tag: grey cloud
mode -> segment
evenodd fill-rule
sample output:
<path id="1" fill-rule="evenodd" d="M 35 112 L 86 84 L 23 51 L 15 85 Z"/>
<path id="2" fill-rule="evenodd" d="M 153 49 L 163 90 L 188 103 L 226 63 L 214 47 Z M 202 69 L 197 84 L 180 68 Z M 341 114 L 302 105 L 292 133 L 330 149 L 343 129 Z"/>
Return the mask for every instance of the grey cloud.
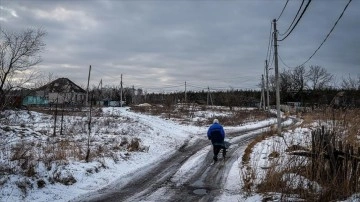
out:
<path id="1" fill-rule="evenodd" d="M 246 88 L 257 88 L 263 70 L 269 36 L 270 22 L 278 16 L 285 1 L 246 0 L 220 1 L 108 1 L 49 1 L 21 0 L 15 1 L 3 0 L 1 6 L 14 10 L 19 17 L 9 17 L 8 13 L 0 16 L 9 20 L 0 23 L 8 29 L 17 30 L 29 27 L 42 27 L 49 33 L 46 39 L 47 51 L 43 53 L 44 61 L 39 69 L 69 78 L 80 84 L 85 84 L 89 64 L 95 69 L 92 77 L 94 85 L 102 79 L 109 85 L 119 85 L 120 74 L 124 74 L 128 85 L 149 86 L 176 85 L 185 81 L 201 86 L 234 86 Z M 345 5 L 346 1 L 313 1 L 304 17 L 289 38 L 279 44 L 279 52 L 286 63 L 297 66 L 309 57 L 327 33 Z M 330 72 L 336 74 L 348 73 L 355 74 L 359 72 L 358 66 L 360 61 L 357 55 L 359 51 L 359 15 L 360 2 L 353 1 L 343 18 L 321 50 L 307 65 L 315 64 L 328 67 Z M 278 23 L 278 27 L 280 34 L 288 27 L 301 1 L 291 1 Z M 55 15 L 56 10 L 62 19 L 40 17 L 39 12 Z M 345 68 L 339 72 L 338 66 Z M 281 63 L 279 68 L 286 68 Z M 71 17 L 65 18 L 65 14 Z"/>

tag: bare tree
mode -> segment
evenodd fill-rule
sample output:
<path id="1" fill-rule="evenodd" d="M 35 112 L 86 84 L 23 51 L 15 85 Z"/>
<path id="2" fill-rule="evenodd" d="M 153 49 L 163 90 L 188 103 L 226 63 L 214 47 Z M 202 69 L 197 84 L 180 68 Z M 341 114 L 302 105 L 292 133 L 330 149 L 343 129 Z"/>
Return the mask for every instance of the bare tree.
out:
<path id="1" fill-rule="evenodd" d="M 275 75 L 269 75 L 269 89 L 271 92 L 275 92 L 276 90 L 276 86 Z"/>
<path id="2" fill-rule="evenodd" d="M 304 66 L 297 66 L 299 67 L 295 67 L 292 73 L 291 78 L 292 76 L 293 86 L 294 90 L 298 92 L 302 92 L 306 87 L 307 86 L 306 79 L 306 71 Z"/>
<path id="3" fill-rule="evenodd" d="M 55 75 L 52 73 L 47 73 L 42 72 L 38 74 L 40 75 L 39 76 L 38 79 L 35 80 L 34 85 L 35 88 L 41 87 L 61 77 L 58 77 L 60 76 Z"/>
<path id="4" fill-rule="evenodd" d="M 13 33 L 2 30 L 0 34 L 0 106 L 4 106 L 6 96 L 12 88 L 20 87 L 34 78 L 34 74 L 32 74 L 31 67 L 35 66 L 41 62 L 41 58 L 39 54 L 44 48 L 45 46 L 43 39 L 46 34 L 42 29 L 35 30 L 33 29 L 29 29 L 19 33 Z"/>
<path id="5" fill-rule="evenodd" d="M 341 88 L 347 90 L 360 90 L 360 74 L 358 74 L 357 78 L 354 78 L 349 75 L 348 78 L 344 78 L 342 79 Z"/>
<path id="6" fill-rule="evenodd" d="M 280 91 L 284 93 L 284 92 L 288 92 L 293 90 L 293 87 L 292 74 L 291 70 L 282 70 L 284 71 L 280 73 Z"/>
<path id="7" fill-rule="evenodd" d="M 323 89 L 329 86 L 329 85 L 333 78 L 333 75 L 329 73 L 328 73 L 326 69 L 320 66 L 310 66 L 310 70 L 308 72 L 307 77 L 310 83 L 312 89 L 315 90 Z"/>

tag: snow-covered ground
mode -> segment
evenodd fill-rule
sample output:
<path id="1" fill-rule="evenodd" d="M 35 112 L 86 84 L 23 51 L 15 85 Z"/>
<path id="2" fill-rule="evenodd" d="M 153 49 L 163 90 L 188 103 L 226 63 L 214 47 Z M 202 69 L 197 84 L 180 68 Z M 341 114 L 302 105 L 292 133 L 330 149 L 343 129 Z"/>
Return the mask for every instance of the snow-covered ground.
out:
<path id="1" fill-rule="evenodd" d="M 200 127 L 192 125 L 182 125 L 170 120 L 165 120 L 158 117 L 135 113 L 126 108 L 102 108 L 103 116 L 92 119 L 93 126 L 91 140 L 91 144 L 111 144 L 111 142 L 121 143 L 124 138 L 128 141 L 138 138 L 141 144 L 141 150 L 130 152 L 125 149 L 113 154 L 112 159 L 108 156 L 88 162 L 71 159 L 60 165 L 46 166 L 44 162 L 39 162 L 35 167 L 36 174 L 29 177 L 12 173 L 5 173 L 0 176 L 0 201 L 68 201 L 79 196 L 102 188 L 117 180 L 126 183 L 129 179 L 123 177 L 135 171 L 146 171 L 146 167 L 158 162 L 177 150 L 185 141 L 192 142 L 199 138 L 206 139 L 207 126 Z M 0 125 L 0 143 L 1 149 L 0 164 L 14 164 L 5 156 L 10 156 L 9 145 L 25 141 L 30 143 L 34 140 L 47 142 L 50 136 L 43 131 L 52 127 L 52 116 L 38 113 L 21 111 L 16 113 L 7 112 L 2 115 L 2 120 L 7 120 L 7 124 Z M 253 150 L 251 158 L 260 167 L 268 166 L 269 161 L 267 156 L 274 144 L 286 149 L 286 141 L 292 141 L 293 144 L 306 145 L 310 129 L 298 128 L 293 131 L 285 133 L 284 138 L 277 137 L 271 138 L 256 145 Z M 241 169 L 241 155 L 233 165 L 226 181 L 223 194 L 216 200 L 221 201 L 261 201 L 262 195 L 245 196 L 242 190 Z M 183 183 L 184 177 L 192 171 L 202 160 L 211 147 L 209 146 L 193 155 L 178 171 L 171 180 L 179 184 Z M 266 120 L 258 121 L 239 126 L 224 127 L 226 132 L 243 131 L 276 123 L 276 119 L 272 118 Z M 86 125 L 87 117 L 64 117 L 65 126 L 69 127 L 75 122 L 81 123 L 75 131 L 82 131 L 81 141 L 87 141 Z M 65 185 L 51 180 L 56 175 L 64 178 L 72 176 L 76 181 L 70 185 Z M 41 189 L 38 185 L 39 178 L 43 180 L 45 184 Z M 31 148 L 36 152 L 36 144 Z M 217 117 L 216 113 L 210 116 Z M 239 149 L 245 151 L 245 147 Z M 152 198 L 156 198 L 156 193 Z"/>

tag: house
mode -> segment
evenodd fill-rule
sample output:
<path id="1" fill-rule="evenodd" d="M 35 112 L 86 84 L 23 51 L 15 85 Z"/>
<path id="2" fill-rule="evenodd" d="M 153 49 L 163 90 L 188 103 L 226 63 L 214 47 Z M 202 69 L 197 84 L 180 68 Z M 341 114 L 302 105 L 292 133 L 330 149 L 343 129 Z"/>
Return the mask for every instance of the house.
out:
<path id="1" fill-rule="evenodd" d="M 48 84 L 34 90 L 30 95 L 26 96 L 23 100 L 23 105 L 33 105 L 64 104 L 77 105 L 84 104 L 86 99 L 86 91 L 67 78 L 60 78 L 53 81 Z"/>

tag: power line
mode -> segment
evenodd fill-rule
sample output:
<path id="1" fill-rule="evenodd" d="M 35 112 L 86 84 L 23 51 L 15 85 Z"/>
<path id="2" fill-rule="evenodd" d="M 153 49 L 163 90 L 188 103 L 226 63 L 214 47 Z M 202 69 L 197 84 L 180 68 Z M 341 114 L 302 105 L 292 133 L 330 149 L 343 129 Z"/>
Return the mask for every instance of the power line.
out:
<path id="1" fill-rule="evenodd" d="M 277 41 L 282 41 L 286 39 L 292 32 L 299 22 L 306 11 L 311 2 L 311 0 L 308 0 L 307 4 L 302 12 L 300 16 L 296 22 L 295 24 L 287 35 L 283 38 Z"/>
<path id="2" fill-rule="evenodd" d="M 267 51 L 266 59 L 270 58 L 271 52 L 271 48 L 273 40 L 272 33 L 272 23 L 270 23 L 270 28 L 269 39 Z"/>
<path id="3" fill-rule="evenodd" d="M 230 77 L 220 78 L 210 79 L 207 81 L 199 81 L 197 82 L 207 83 L 205 82 L 220 81 L 228 80 L 241 79 L 248 78 L 248 76 L 233 76 L 235 77 Z"/>
<path id="4" fill-rule="evenodd" d="M 287 0 L 278 18 L 277 17 L 277 22 L 279 20 L 283 13 L 289 1 L 290 0 Z"/>
<path id="5" fill-rule="evenodd" d="M 92 68 L 93 70 L 106 76 L 114 79 L 119 79 L 119 78 L 112 75 L 108 74 L 103 71 L 97 70 L 96 68 Z"/>
<path id="6" fill-rule="evenodd" d="M 274 55 L 270 55 L 272 54 L 272 48 L 270 51 L 269 58 L 266 59 L 270 62 L 270 59 L 273 58 L 272 63 L 271 61 L 271 65 L 268 66 L 271 66 L 273 61 L 274 59 Z M 271 48 L 273 45 L 273 39 L 271 42 Z"/>
<path id="7" fill-rule="evenodd" d="M 279 53 L 278 56 L 280 60 L 283 65 L 289 68 L 293 68 L 295 67 L 291 67 L 286 64 L 285 63 L 281 57 Z"/>
<path id="8" fill-rule="evenodd" d="M 298 66 L 302 66 L 312 59 L 312 58 L 322 46 L 328 38 L 340 20 L 348 7 L 352 0 L 349 0 L 349 1 L 344 8 L 342 12 L 336 21 L 331 29 L 322 42 L 319 46 L 309 58 L 304 62 L 300 65 Z M 294 67 L 291 67 L 285 64 L 281 57 L 279 56 L 281 55 L 278 55 L 281 61 L 286 67 L 292 68 Z"/>
<path id="9" fill-rule="evenodd" d="M 151 87 L 144 87 L 144 85 L 143 88 L 150 89 L 167 89 L 172 88 L 183 87 L 184 85 L 183 83 L 182 85 L 178 85 L 168 86 L 164 85 L 166 86 Z M 138 87 L 142 87 L 142 86 L 138 86 Z"/>
<path id="10" fill-rule="evenodd" d="M 309 59 L 305 61 L 305 62 L 300 65 L 301 66 L 303 65 L 312 59 L 312 58 L 322 46 L 328 38 L 336 26 L 339 21 L 342 17 L 348 7 L 348 6 L 352 0 L 349 0 L 349 1 L 346 5 L 341 14 L 338 18 L 334 25 L 330 31 L 322 42 L 319 46 L 309 58 Z"/>
<path id="11" fill-rule="evenodd" d="M 301 10 L 301 8 L 302 8 L 305 1 L 306 0 L 302 0 L 302 2 L 293 20 L 287 30 L 282 34 L 279 33 L 280 36 L 283 36 L 284 35 L 289 31 L 296 19 Z"/>
<path id="12" fill-rule="evenodd" d="M 272 65 L 274 61 L 275 55 L 274 56 L 273 54 L 272 59 L 270 62 L 271 57 L 269 55 L 269 60 L 268 58 L 269 63 L 268 67 L 270 68 Z M 272 40 L 272 42 L 273 42 L 273 41 Z M 271 45 L 272 47 L 272 44 Z"/>
<path id="13" fill-rule="evenodd" d="M 202 87 L 190 84 L 187 84 L 187 86 L 199 89 L 207 89 L 204 87 Z"/>

